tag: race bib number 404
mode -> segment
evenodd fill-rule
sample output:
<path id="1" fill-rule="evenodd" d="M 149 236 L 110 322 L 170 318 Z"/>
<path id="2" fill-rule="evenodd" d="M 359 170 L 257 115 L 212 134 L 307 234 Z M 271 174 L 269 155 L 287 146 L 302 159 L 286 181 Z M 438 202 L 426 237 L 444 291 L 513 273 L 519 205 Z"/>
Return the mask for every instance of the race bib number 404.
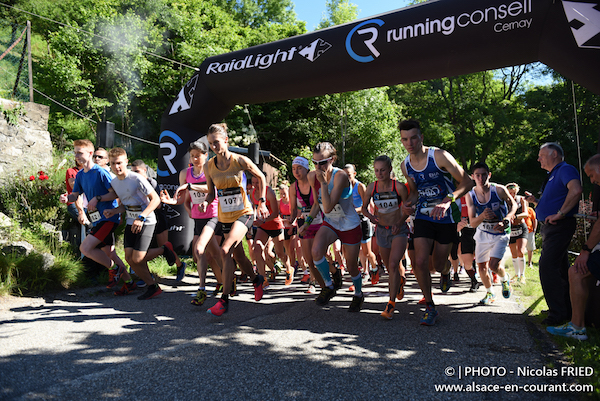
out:
<path id="1" fill-rule="evenodd" d="M 227 188 L 229 189 L 218 190 L 218 195 L 219 203 L 222 212 L 230 212 L 239 211 L 244 209 L 243 195 L 241 189 L 242 188 Z"/>

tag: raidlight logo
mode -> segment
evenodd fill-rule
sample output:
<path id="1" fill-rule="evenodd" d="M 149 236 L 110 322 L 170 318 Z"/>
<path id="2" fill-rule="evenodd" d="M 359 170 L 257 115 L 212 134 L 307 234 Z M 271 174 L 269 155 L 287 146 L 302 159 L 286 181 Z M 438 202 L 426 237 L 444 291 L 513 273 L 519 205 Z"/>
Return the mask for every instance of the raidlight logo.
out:
<path id="1" fill-rule="evenodd" d="M 592 41 L 593 38 L 600 34 L 600 11 L 596 8 L 599 4 L 565 1 L 561 2 L 575 39 L 580 48 L 591 48 L 600 49 L 600 40 Z"/>
<path id="2" fill-rule="evenodd" d="M 299 51 L 299 54 L 307 59 L 312 62 L 314 61 L 322 54 L 330 48 L 331 48 L 331 44 L 319 38 L 314 41 L 308 46 Z"/>
<path id="3" fill-rule="evenodd" d="M 193 98 L 198 79 L 198 75 L 194 75 L 187 84 L 183 87 L 179 93 L 177 98 L 174 102 L 169 113 L 171 115 L 191 108 Z"/>
<path id="4" fill-rule="evenodd" d="M 321 39 L 317 39 L 307 46 L 294 46 L 287 50 L 277 49 L 276 53 L 264 54 L 260 53 L 256 55 L 248 55 L 241 60 L 233 59 L 227 62 L 213 62 L 209 64 L 206 70 L 206 74 L 217 74 L 243 70 L 253 68 L 266 69 L 270 68 L 273 64 L 282 63 L 292 61 L 296 52 L 313 63 L 315 60 L 332 46 Z"/>
<path id="5" fill-rule="evenodd" d="M 161 150 L 164 149 L 168 150 L 170 152 L 167 154 L 161 152 L 162 157 L 168 170 L 157 169 L 157 175 L 161 177 L 167 177 L 177 173 L 177 171 L 172 163 L 172 159 L 175 158 L 177 151 L 175 144 L 170 141 L 165 140 L 168 138 L 174 141 L 177 145 L 181 145 L 183 142 L 181 138 L 178 135 L 171 131 L 166 130 L 162 132 L 159 138 L 160 146 Z"/>
<path id="6" fill-rule="evenodd" d="M 374 44 L 378 37 L 379 32 L 377 28 L 373 26 L 364 28 L 367 25 L 374 24 L 380 27 L 384 25 L 384 22 L 380 19 L 372 19 L 359 24 L 348 33 L 345 43 L 348 54 L 355 60 L 359 62 L 366 63 L 370 62 L 380 55 Z M 372 54 L 359 56 L 353 48 L 353 37 L 355 33 L 361 36 L 362 41 L 367 50 Z"/>

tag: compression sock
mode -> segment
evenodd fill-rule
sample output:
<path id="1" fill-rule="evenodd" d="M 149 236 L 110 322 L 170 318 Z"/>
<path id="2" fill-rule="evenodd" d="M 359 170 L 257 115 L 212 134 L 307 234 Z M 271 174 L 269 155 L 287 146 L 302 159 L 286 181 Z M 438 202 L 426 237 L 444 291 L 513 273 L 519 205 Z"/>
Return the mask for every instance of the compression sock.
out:
<path id="1" fill-rule="evenodd" d="M 333 284 L 330 271 L 329 270 L 329 264 L 325 257 L 322 257 L 322 259 L 318 261 L 314 261 L 314 264 L 317 269 L 321 275 L 325 283 L 325 287 L 333 288 Z"/>
<path id="2" fill-rule="evenodd" d="M 524 257 L 520 257 L 516 259 L 519 266 L 519 277 L 524 277 L 525 269 L 525 262 Z"/>
<path id="3" fill-rule="evenodd" d="M 520 269 L 518 261 L 518 258 L 512 258 L 513 268 L 514 266 L 515 275 L 516 277 L 520 276 L 520 272 L 519 271 Z"/>
<path id="4" fill-rule="evenodd" d="M 353 284 L 355 288 L 355 295 L 357 296 L 361 295 L 362 291 L 362 277 L 360 273 L 357 276 L 353 277 L 351 277 Z"/>

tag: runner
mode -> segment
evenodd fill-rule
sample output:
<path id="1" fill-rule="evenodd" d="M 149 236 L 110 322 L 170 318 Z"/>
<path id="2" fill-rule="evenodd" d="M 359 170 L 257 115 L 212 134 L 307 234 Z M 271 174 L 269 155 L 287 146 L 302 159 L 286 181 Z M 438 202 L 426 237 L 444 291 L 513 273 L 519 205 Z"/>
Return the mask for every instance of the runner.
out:
<path id="1" fill-rule="evenodd" d="M 384 311 L 380 314 L 385 318 L 391 320 L 393 317 L 396 300 L 402 300 L 404 296 L 404 285 L 406 281 L 405 269 L 401 262 L 407 246 L 408 227 L 405 222 L 408 216 L 402 214 L 401 203 L 407 199 L 408 192 L 404 184 L 392 179 L 390 175 L 392 168 L 392 161 L 387 155 L 381 155 L 374 160 L 374 170 L 377 181 L 368 185 L 363 200 L 362 212 L 371 222 L 377 226 L 376 231 L 377 243 L 389 276 L 389 300 Z M 375 205 L 375 215 L 370 212 L 368 206 L 372 199 Z"/>
<path id="2" fill-rule="evenodd" d="M 515 271 L 515 277 L 514 282 L 520 284 L 525 282 L 525 254 L 527 247 L 528 228 L 525 219 L 528 218 L 528 207 L 525 198 L 519 195 L 518 194 L 520 188 L 518 184 L 514 183 L 510 183 L 506 185 L 506 187 L 509 193 L 514 200 L 518 207 L 513 221 L 511 223 L 510 241 L 509 245 L 512 256 L 512 260 Z"/>
<path id="3" fill-rule="evenodd" d="M 476 229 L 472 227 L 469 222 L 469 218 L 468 209 L 465 197 L 461 197 L 461 221 L 457 224 L 457 228 L 460 237 L 459 252 L 460 250 L 459 256 L 470 279 L 471 283 L 469 291 L 472 292 L 477 292 L 480 286 L 480 284 L 476 277 L 475 265 L 474 263 L 476 242 L 474 238 Z"/>
<path id="4" fill-rule="evenodd" d="M 240 245 L 248 230 L 252 227 L 254 219 L 252 206 L 246 195 L 246 179 L 243 171 L 247 171 L 258 178 L 258 184 L 259 204 L 257 212 L 257 217 L 264 220 L 269 214 L 265 202 L 266 185 L 264 176 L 257 166 L 247 157 L 231 153 L 228 148 L 228 141 L 227 124 L 214 124 L 209 127 L 207 137 L 209 144 L 216 156 L 209 160 L 206 164 L 204 172 L 207 180 L 208 194 L 199 211 L 204 212 L 206 206 L 212 203 L 215 198 L 215 188 L 218 193 L 218 219 L 222 224 L 222 228 L 225 239 L 220 248 L 221 265 L 223 269 L 223 283 L 231 283 L 234 278 L 235 266 L 233 258 L 233 253 L 236 247 Z M 263 294 L 262 284 L 264 277 L 255 273 L 246 263 L 240 263 L 240 269 L 249 276 L 253 283 L 256 301 L 261 301 Z M 213 306 L 206 311 L 216 316 L 220 316 L 228 311 L 231 288 L 225 284 L 221 299 Z"/>
<path id="5" fill-rule="evenodd" d="M 185 208 L 190 218 L 194 220 L 194 234 L 192 244 L 193 258 L 196 264 L 199 277 L 199 286 L 195 297 L 191 300 L 191 304 L 198 306 L 202 305 L 207 298 L 206 285 L 206 277 L 209 260 L 217 281 L 217 289 L 221 285 L 222 279 L 220 262 L 215 255 L 220 255 L 219 246 L 222 235 L 221 225 L 217 218 L 218 201 L 216 197 L 210 205 L 206 203 L 208 189 L 207 182 L 204 172 L 204 168 L 208 155 L 208 146 L 203 142 L 198 140 L 189 144 L 188 151 L 190 158 L 191 166 L 181 171 L 179 175 L 180 186 L 176 191 L 172 199 L 166 190 L 161 191 L 161 199 L 163 203 L 172 205 L 184 203 Z M 179 195 L 183 192 L 183 196 Z"/>
<path id="6" fill-rule="evenodd" d="M 301 258 L 296 255 L 296 241 L 297 229 L 295 220 L 292 222 L 290 201 L 289 194 L 289 185 L 285 182 L 279 185 L 279 193 L 280 197 L 279 202 L 279 207 L 280 213 L 284 226 L 284 244 L 285 252 L 289 259 L 292 266 L 292 271 L 290 277 L 286 272 L 286 285 L 290 285 L 292 284 L 295 272 L 299 267 L 299 259 Z"/>
<path id="7" fill-rule="evenodd" d="M 342 169 L 332 167 L 337 158 L 335 148 L 328 142 L 317 143 L 313 151 L 313 162 L 316 166 L 315 175 L 320 184 L 318 201 L 325 216 L 325 221 L 316 234 L 312 249 L 313 262 L 324 280 L 325 286 L 316 300 L 318 305 L 323 306 L 336 294 L 336 290 L 341 288 L 342 282 L 342 276 L 339 268 L 331 277 L 329 264 L 325 257 L 328 247 L 337 240 L 341 240 L 346 256 L 346 266 L 351 276 L 355 291 L 349 310 L 351 312 L 359 312 L 364 301 L 364 295 L 362 291 L 362 279 L 358 266 L 358 259 L 362 234 L 360 226 L 360 219 L 354 207 L 352 197 L 352 190 L 348 176 Z M 313 183 L 313 192 L 317 190 Z"/>
<path id="8" fill-rule="evenodd" d="M 402 144 L 409 154 L 400 165 L 410 187 L 409 201 L 405 203 L 404 213 L 410 215 L 416 209 L 413 240 L 415 251 L 415 257 L 413 261 L 413 270 L 424 296 L 427 307 L 420 324 L 429 326 L 434 325 L 438 315 L 433 302 L 431 290 L 431 274 L 429 270 L 430 253 L 432 253 L 432 267 L 443 275 L 440 284 L 442 292 L 447 292 L 451 286 L 449 254 L 453 243 L 458 241 L 456 224 L 460 217 L 460 206 L 455 202 L 472 188 L 473 182 L 450 154 L 444 150 L 424 146 L 419 122 L 415 120 L 406 120 L 399 123 Z M 459 184 L 455 187 L 452 181 L 452 177 Z"/>
<path id="9" fill-rule="evenodd" d="M 488 273 L 488 268 L 499 276 L 502 286 L 502 293 L 505 299 L 511 296 L 511 288 L 508 275 L 500 263 L 510 239 L 510 222 L 514 217 L 517 209 L 517 205 L 504 186 L 490 182 L 491 173 L 487 164 L 480 162 L 473 165 L 473 175 L 476 185 L 466 198 L 469 211 L 470 225 L 477 229 L 475 236 L 476 246 L 475 250 L 477 263 L 479 268 L 479 274 L 487 292 L 485 297 L 479 303 L 483 305 L 489 305 L 495 301 L 495 296 L 492 289 L 492 283 Z"/>
<path id="10" fill-rule="evenodd" d="M 315 267 L 311 251 L 313 244 L 315 235 L 323 223 L 322 213 L 319 207 L 317 192 L 320 188 L 320 183 L 316 180 L 314 171 L 309 173 L 309 163 L 306 158 L 299 156 L 293 160 L 292 167 L 292 171 L 296 181 L 292 186 L 290 190 L 290 206 L 291 210 L 297 210 L 298 233 L 301 243 L 301 247 L 304 258 L 308 265 L 308 270 L 305 270 L 304 275 L 301 282 L 309 285 L 309 293 L 312 285 L 314 291 L 316 281 L 322 289 L 325 287 L 323 279 Z"/>

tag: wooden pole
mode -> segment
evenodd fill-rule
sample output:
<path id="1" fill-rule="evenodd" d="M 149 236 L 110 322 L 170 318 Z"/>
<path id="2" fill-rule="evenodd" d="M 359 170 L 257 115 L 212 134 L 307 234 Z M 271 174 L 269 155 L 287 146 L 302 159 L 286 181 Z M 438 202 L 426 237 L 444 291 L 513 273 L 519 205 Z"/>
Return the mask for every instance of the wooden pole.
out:
<path id="1" fill-rule="evenodd" d="M 32 65 L 31 42 L 31 22 L 27 20 L 27 41 L 28 61 L 29 83 L 29 101 L 32 102 L 34 101 L 33 92 L 33 88 Z"/>

